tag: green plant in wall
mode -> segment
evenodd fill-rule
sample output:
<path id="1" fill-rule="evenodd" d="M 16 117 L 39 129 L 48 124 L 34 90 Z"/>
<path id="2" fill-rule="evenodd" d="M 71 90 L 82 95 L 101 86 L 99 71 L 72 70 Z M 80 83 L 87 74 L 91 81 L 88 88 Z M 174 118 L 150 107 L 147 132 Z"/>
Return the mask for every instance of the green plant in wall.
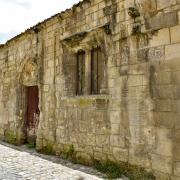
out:
<path id="1" fill-rule="evenodd" d="M 36 148 L 36 143 L 28 143 L 30 144 L 26 144 L 27 148 L 32 149 Z"/>
<path id="2" fill-rule="evenodd" d="M 137 166 L 134 166 L 127 163 L 122 162 L 118 164 L 107 160 L 106 162 L 101 162 L 97 160 L 93 160 L 93 164 L 95 168 L 96 169 L 101 172 L 107 175 L 108 178 L 111 179 L 122 178 L 120 177 L 124 176 L 128 177 L 131 180 L 154 180 L 156 179 L 154 175 L 151 173 L 146 172 L 144 169 Z"/>
<path id="3" fill-rule="evenodd" d="M 50 143 L 47 144 L 47 145 L 43 147 L 40 151 L 41 152 L 47 155 L 51 155 L 54 154 L 53 145 Z"/>
<path id="4" fill-rule="evenodd" d="M 73 157 L 73 156 L 75 152 L 74 147 L 75 146 L 71 145 L 69 147 L 68 153 L 67 151 L 69 157 Z"/>
<path id="5" fill-rule="evenodd" d="M 13 144 L 17 144 L 17 137 L 15 133 L 11 131 L 7 131 L 9 132 L 6 132 L 5 137 L 5 141 L 7 141 L 9 143 Z"/>
<path id="6" fill-rule="evenodd" d="M 69 159 L 73 161 L 74 161 L 75 157 L 75 153 L 76 155 L 74 148 L 74 146 L 72 145 L 67 146 L 69 147 L 64 148 L 64 151 L 61 155 L 61 157 L 65 159 Z"/>
<path id="7" fill-rule="evenodd" d="M 109 179 L 113 179 L 121 177 L 123 174 L 119 168 L 116 164 L 108 161 L 103 163 L 97 160 L 93 160 L 93 164 L 94 168 L 103 173 L 106 174 Z"/>

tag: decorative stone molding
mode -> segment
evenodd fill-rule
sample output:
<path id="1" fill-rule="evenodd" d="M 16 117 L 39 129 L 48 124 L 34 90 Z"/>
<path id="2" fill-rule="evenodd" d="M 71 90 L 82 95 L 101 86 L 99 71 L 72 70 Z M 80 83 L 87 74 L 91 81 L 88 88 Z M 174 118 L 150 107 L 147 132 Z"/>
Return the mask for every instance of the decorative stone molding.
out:
<path id="1" fill-rule="evenodd" d="M 22 71 L 21 76 L 21 80 L 23 85 L 28 86 L 32 86 L 37 85 L 38 81 L 38 69 L 37 65 L 34 61 L 30 60 L 28 60 L 25 64 Z"/>
<path id="2" fill-rule="evenodd" d="M 110 44 L 107 42 L 108 36 L 106 35 L 111 33 L 111 32 L 110 28 L 109 23 L 105 25 L 92 30 L 80 32 L 72 35 L 61 40 L 62 44 L 66 47 L 71 51 L 75 53 L 79 51 L 80 50 L 90 50 L 93 48 L 100 46 Z M 106 40 L 106 44 L 105 42 Z"/>
<path id="3" fill-rule="evenodd" d="M 139 11 L 138 11 L 137 7 L 129 7 L 128 10 L 129 17 L 130 16 L 133 18 L 139 17 L 140 15 Z"/>
<path id="4" fill-rule="evenodd" d="M 103 9 L 105 17 L 106 16 L 111 15 L 117 12 L 117 4 L 113 4 L 109 6 L 108 6 Z"/>

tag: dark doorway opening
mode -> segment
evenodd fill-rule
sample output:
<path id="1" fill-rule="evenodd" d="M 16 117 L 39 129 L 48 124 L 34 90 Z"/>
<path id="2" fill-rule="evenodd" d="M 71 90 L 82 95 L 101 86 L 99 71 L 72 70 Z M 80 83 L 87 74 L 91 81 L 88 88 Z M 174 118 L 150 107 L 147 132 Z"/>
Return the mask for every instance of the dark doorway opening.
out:
<path id="1" fill-rule="evenodd" d="M 38 126 L 39 121 L 39 117 L 40 113 L 38 105 L 39 103 L 39 93 L 38 86 L 29 86 L 31 87 L 27 87 L 27 92 L 26 90 L 27 96 L 27 107 L 26 124 L 26 141 L 27 143 L 31 143 L 35 144 L 36 142 L 36 134 Z"/>

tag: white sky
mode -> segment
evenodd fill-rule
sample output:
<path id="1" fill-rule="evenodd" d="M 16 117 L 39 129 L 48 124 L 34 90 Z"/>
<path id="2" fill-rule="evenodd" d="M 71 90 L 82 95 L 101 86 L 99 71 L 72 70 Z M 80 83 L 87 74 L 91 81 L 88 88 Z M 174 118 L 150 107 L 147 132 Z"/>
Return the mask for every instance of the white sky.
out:
<path id="1" fill-rule="evenodd" d="M 71 6 L 76 3 L 80 1 L 78 0 L 0 0 L 0 44 L 5 43 L 7 40 L 24 31 L 30 27 L 43 20 L 49 18 L 49 17 L 66 9 L 71 7 Z"/>

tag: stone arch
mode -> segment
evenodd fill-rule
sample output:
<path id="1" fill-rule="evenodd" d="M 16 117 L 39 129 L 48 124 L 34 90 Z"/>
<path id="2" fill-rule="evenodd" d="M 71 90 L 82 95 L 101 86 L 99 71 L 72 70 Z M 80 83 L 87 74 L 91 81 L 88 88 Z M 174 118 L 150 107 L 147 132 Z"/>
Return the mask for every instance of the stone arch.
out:
<path id="1" fill-rule="evenodd" d="M 17 94 L 18 107 L 17 108 L 19 116 L 21 119 L 20 123 L 22 132 L 22 136 L 24 142 L 29 142 L 36 143 L 38 124 L 39 126 L 40 106 L 40 90 L 39 79 L 38 81 L 39 73 L 38 75 L 39 70 L 36 58 L 29 58 L 22 63 L 19 68 L 19 85 L 17 88 L 18 93 Z"/>
<path id="2" fill-rule="evenodd" d="M 27 86 L 33 86 L 38 85 L 38 66 L 36 62 L 34 60 L 30 59 L 28 60 L 27 60 L 22 69 L 21 75 L 21 79 L 20 80 L 22 85 Z"/>

